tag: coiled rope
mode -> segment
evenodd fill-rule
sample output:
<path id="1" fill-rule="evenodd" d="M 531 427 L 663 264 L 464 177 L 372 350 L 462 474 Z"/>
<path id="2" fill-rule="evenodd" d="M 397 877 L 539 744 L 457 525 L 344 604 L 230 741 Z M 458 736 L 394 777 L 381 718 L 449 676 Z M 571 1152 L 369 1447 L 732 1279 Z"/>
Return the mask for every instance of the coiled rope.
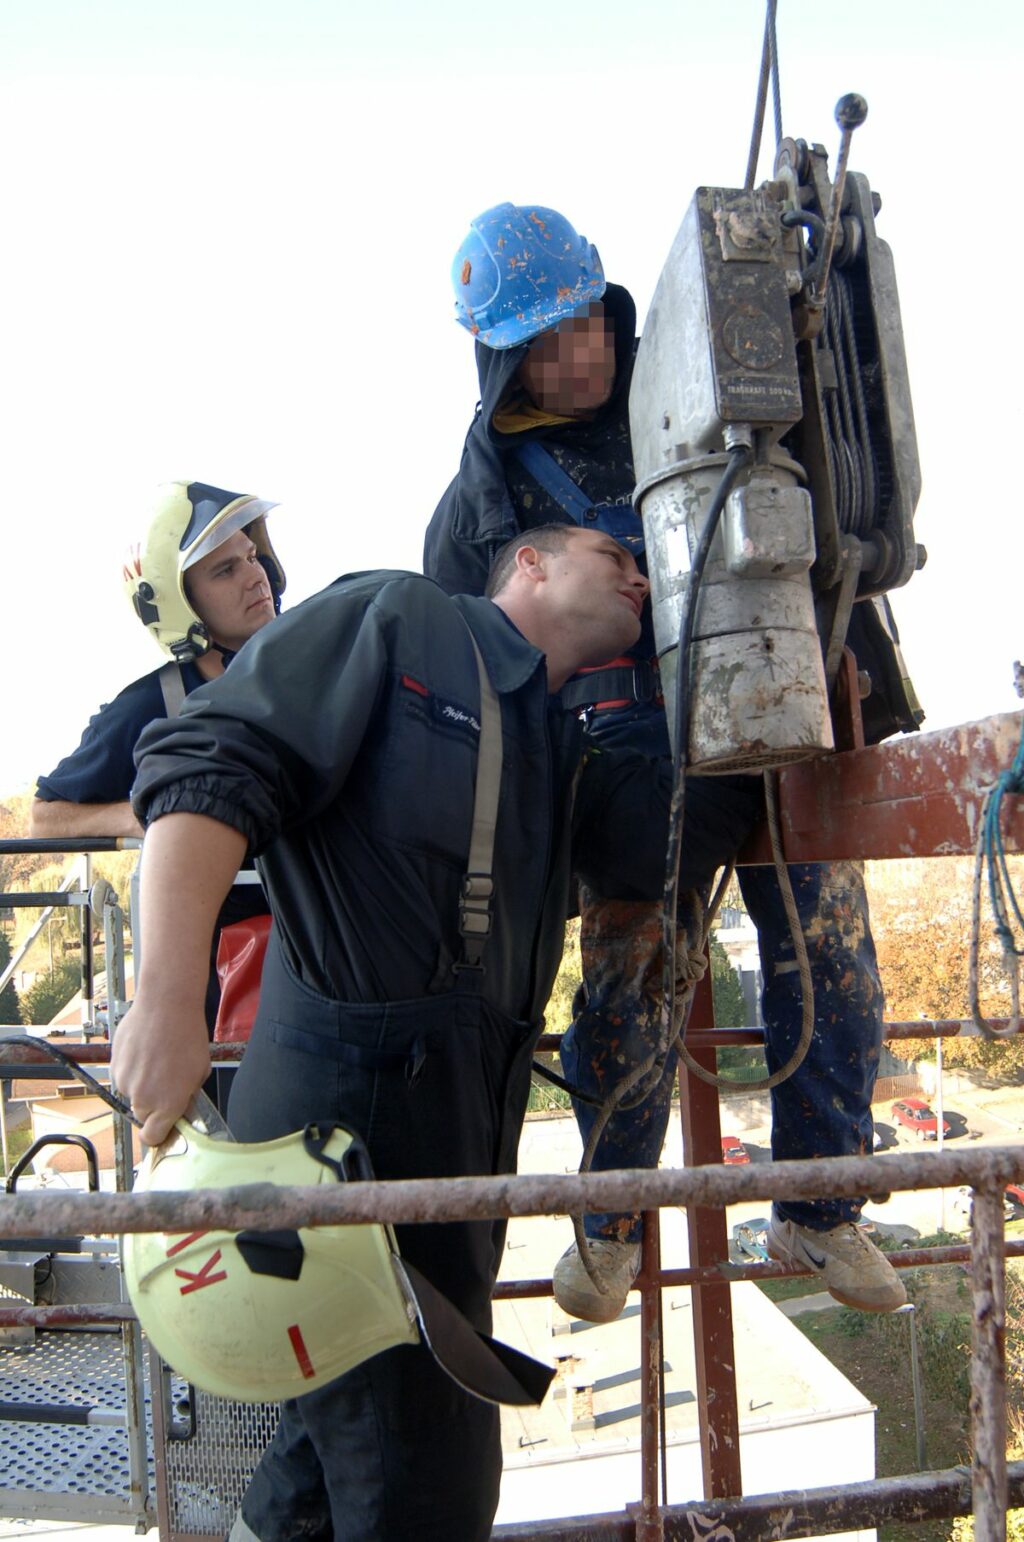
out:
<path id="1" fill-rule="evenodd" d="M 1001 826 L 1003 798 L 1024 795 L 1024 730 L 1023 726 L 1021 739 L 1010 767 L 1002 773 L 985 797 L 975 850 L 971 938 L 969 960 L 969 993 L 972 1018 L 981 1033 L 988 1039 L 1007 1038 L 1019 1033 L 1021 1025 L 1020 996 L 1021 959 L 1024 955 L 1024 946 L 1018 945 L 1016 936 L 1024 937 L 1024 916 L 1014 891 L 1007 861 Z M 998 1030 L 981 1012 L 979 997 L 981 934 L 981 895 L 987 868 L 988 892 L 995 934 L 1000 944 L 1002 965 L 1009 979 L 1012 1012 L 1006 1026 Z"/>

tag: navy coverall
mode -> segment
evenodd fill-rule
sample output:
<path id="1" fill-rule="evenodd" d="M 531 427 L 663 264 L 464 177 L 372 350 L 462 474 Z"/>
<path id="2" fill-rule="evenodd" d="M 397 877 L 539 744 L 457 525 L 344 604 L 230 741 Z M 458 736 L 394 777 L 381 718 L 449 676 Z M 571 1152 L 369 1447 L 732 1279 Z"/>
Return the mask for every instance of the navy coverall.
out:
<path id="1" fill-rule="evenodd" d="M 255 851 L 274 919 L 257 1021 L 228 1109 L 232 1131 L 242 1141 L 272 1139 L 314 1120 L 339 1120 L 362 1134 L 378 1178 L 513 1171 L 534 1046 L 560 955 L 572 870 L 579 865 L 602 890 L 619 885 L 643 899 L 660 889 L 668 798 L 668 767 L 631 752 L 589 752 L 577 783 L 583 728 L 548 692 L 543 658 L 489 600 L 449 597 L 418 575 L 368 574 L 341 580 L 250 640 L 226 676 L 190 696 L 178 720 L 150 728 L 141 741 L 134 805 L 147 822 L 177 810 L 208 815 L 242 831 Z M 424 1347 L 401 1346 L 383 1353 L 327 1387 L 283 1405 L 281 1424 L 242 1504 L 243 1523 L 263 1542 L 306 1537 L 343 1542 L 476 1542 L 489 1536 L 500 1476 L 498 1411 L 465 1393 L 442 1373 Z M 479 687 L 470 627 L 502 706 L 503 770 L 494 857 L 493 927 L 481 970 L 459 969 L 458 897 L 469 849 L 479 732 Z M 504 1224 L 477 1222 L 398 1227 L 401 1251 L 483 1331 L 490 1327 L 490 1297 L 503 1249 Z M 730 809 L 695 793 L 687 881 L 703 882 L 751 815 L 741 796 Z"/>

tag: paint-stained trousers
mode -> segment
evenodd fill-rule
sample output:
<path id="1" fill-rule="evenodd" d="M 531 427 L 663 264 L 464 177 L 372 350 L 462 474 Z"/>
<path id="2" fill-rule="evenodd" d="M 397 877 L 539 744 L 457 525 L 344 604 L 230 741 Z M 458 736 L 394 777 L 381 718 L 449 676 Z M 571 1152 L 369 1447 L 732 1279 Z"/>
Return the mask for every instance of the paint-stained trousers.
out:
<path id="1" fill-rule="evenodd" d="M 815 1006 L 815 1029 L 807 1056 L 795 1074 L 772 1091 L 772 1156 L 778 1160 L 872 1152 L 871 1100 L 879 1063 L 884 1006 L 861 863 L 791 865 L 789 872 L 808 949 Z M 575 1086 L 603 1098 L 637 1065 L 647 1058 L 658 1041 L 662 969 L 660 906 L 605 899 L 580 886 L 582 981 L 561 1053 L 564 1074 Z M 788 1060 L 800 1040 L 802 996 L 793 943 L 774 869 L 768 866 L 737 869 L 743 900 L 757 928 L 763 983 L 762 1006 L 767 1064 L 773 1072 Z M 668 1125 L 677 1060 L 672 1054 L 657 1088 L 636 1108 L 613 1115 L 593 1160 L 593 1170 L 657 1166 Z M 593 715 L 589 730 L 600 740 L 657 754 L 668 753 L 664 712 L 640 703 L 635 707 Z M 817 1231 L 858 1217 L 863 1197 L 778 1204 L 781 1215 Z M 638 1241 L 641 1223 L 637 1215 L 596 1214 L 585 1218 L 587 1235 Z M 579 1101 L 573 1105 L 584 1142 L 592 1130 L 597 1110 Z"/>

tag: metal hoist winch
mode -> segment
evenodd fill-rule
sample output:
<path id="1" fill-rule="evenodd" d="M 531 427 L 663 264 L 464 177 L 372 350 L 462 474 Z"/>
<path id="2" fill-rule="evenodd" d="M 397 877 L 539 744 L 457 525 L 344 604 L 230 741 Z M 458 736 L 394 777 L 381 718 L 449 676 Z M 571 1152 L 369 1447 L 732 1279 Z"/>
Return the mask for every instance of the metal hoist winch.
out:
<path id="1" fill-rule="evenodd" d="M 655 634 L 673 737 L 677 730 L 676 679 L 681 642 L 688 650 L 686 765 L 703 773 L 770 768 L 830 751 L 834 745 L 829 703 L 853 606 L 905 583 L 925 559 L 912 534 L 920 474 L 892 254 L 874 230 L 880 201 L 863 175 L 846 171 L 851 135 L 868 111 L 862 97 L 849 95 L 835 109 L 842 137 L 834 182 L 823 146 L 787 138 L 778 147 L 772 179 L 755 188 L 698 188 L 663 268 L 639 348 L 629 401 L 632 441 L 651 583 Z M 724 497 L 723 477 L 731 465 L 732 488 Z"/>

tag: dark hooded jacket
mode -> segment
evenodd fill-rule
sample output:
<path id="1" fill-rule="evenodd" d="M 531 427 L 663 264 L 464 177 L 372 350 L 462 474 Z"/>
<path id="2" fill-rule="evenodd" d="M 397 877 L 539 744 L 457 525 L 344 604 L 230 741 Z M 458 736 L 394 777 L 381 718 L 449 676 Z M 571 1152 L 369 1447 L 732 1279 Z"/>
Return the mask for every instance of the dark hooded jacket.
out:
<path id="1" fill-rule="evenodd" d="M 527 440 L 538 439 L 594 505 L 631 501 L 634 483 L 627 405 L 635 344 L 636 307 L 629 293 L 618 286 L 608 285 L 603 299 L 615 328 L 616 376 L 610 400 L 590 419 L 507 434 L 494 428 L 493 414 L 506 398 L 529 344 L 499 351 L 476 343 L 481 399 L 464 444 L 460 470 L 438 505 L 425 536 L 424 571 L 450 593 L 482 593 L 494 555 L 500 547 L 523 529 L 545 523 L 566 523 L 566 511 L 520 463 L 516 451 Z"/>
<path id="2" fill-rule="evenodd" d="M 616 377 L 611 397 L 592 419 L 510 433 L 499 432 L 492 415 L 505 399 L 530 343 L 500 351 L 476 343 L 481 399 L 465 441 L 460 471 L 441 499 L 425 534 L 424 571 L 450 593 L 482 593 L 495 552 L 507 541 L 531 526 L 569 521 L 567 510 L 521 464 L 517 450 L 526 440 L 537 439 L 594 505 L 630 505 L 635 483 L 628 415 L 629 390 L 637 343 L 635 302 L 625 289 L 609 283 L 602 298 L 615 327 Z M 924 718 L 903 664 L 891 610 L 884 599 L 877 604 L 867 601 L 854 606 L 847 639 L 862 668 L 870 674 L 874 690 L 862 705 L 866 741 L 872 744 L 899 730 L 914 730 Z M 651 659 L 655 652 L 649 604 L 640 638 L 631 653 L 639 659 Z M 638 515 L 629 511 L 627 528 L 632 532 L 631 548 L 642 564 L 642 526 Z M 597 513 L 595 522 L 617 534 Z"/>

